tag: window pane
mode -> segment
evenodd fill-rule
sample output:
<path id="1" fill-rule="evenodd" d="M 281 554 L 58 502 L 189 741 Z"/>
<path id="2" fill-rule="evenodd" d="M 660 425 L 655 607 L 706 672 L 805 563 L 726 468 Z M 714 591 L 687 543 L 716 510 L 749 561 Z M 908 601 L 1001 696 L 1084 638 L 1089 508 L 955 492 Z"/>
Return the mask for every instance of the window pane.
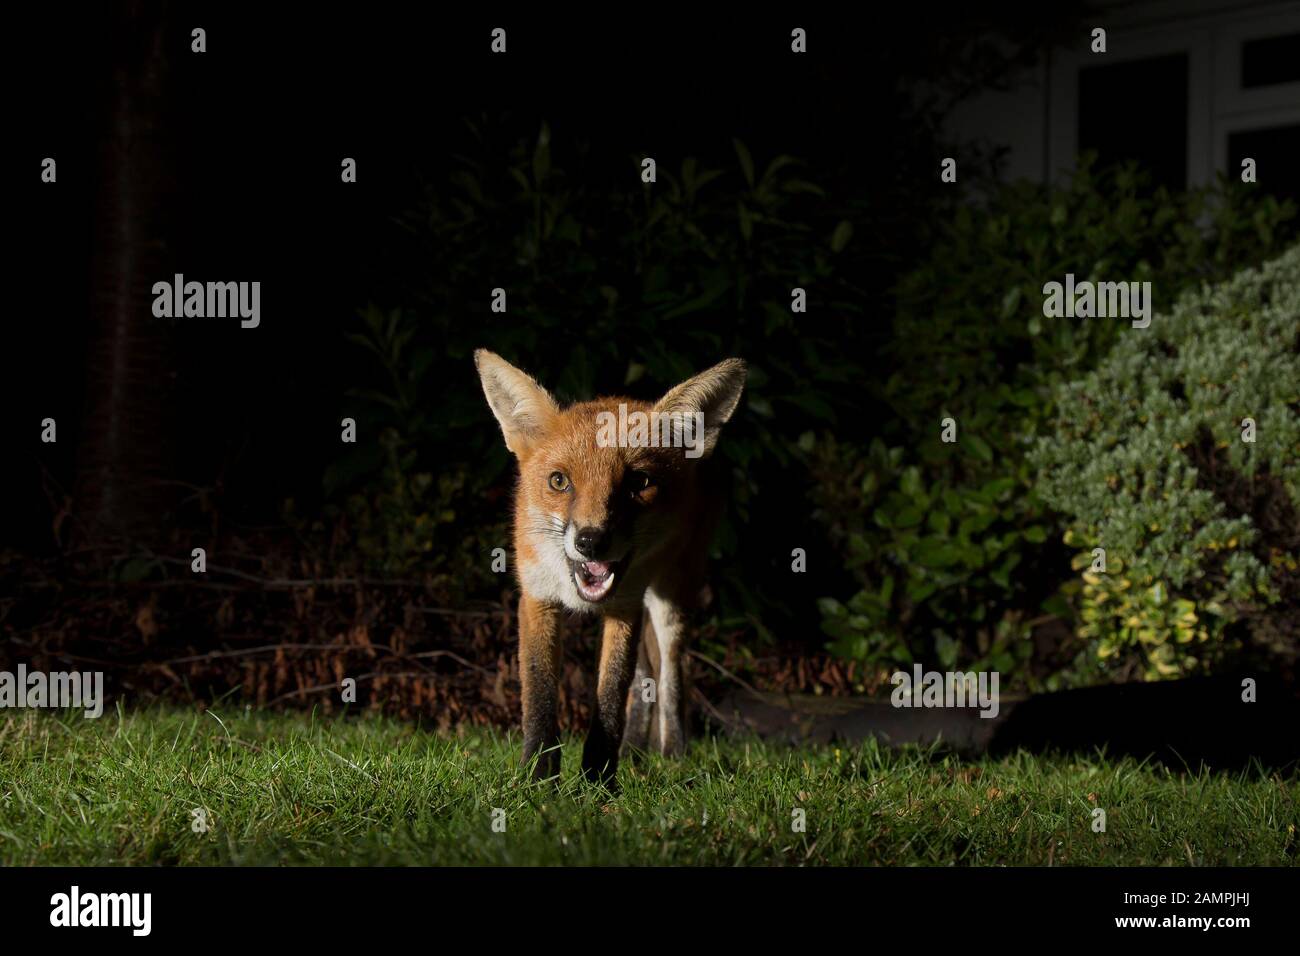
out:
<path id="1" fill-rule="evenodd" d="M 1143 60 L 1081 69 L 1079 79 L 1079 151 L 1096 150 L 1103 165 L 1133 159 L 1152 174 L 1155 184 L 1179 190 L 1186 188 L 1188 139 L 1187 119 L 1189 58 L 1182 53 Z"/>
<path id="2" fill-rule="evenodd" d="M 1229 135 L 1228 144 L 1229 165 L 1228 172 L 1229 177 L 1239 178 L 1242 159 L 1249 157 L 1255 159 L 1258 188 L 1275 196 L 1279 199 L 1290 198 L 1300 203 L 1300 124 L 1237 132 Z"/>
<path id="3" fill-rule="evenodd" d="M 1252 40 L 1243 43 L 1241 52 L 1242 80 L 1243 89 L 1300 81 L 1300 32 L 1282 36 Z"/>

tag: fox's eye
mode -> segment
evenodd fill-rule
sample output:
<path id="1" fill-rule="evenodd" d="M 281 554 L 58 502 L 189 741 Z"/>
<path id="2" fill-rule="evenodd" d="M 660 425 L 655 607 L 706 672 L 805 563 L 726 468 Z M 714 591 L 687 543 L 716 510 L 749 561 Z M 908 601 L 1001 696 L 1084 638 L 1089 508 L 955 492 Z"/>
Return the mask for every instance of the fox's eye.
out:
<path id="1" fill-rule="evenodd" d="M 636 471 L 630 473 L 627 480 L 627 485 L 630 492 L 633 496 L 639 495 L 652 486 L 653 480 L 650 475 L 644 472 Z"/>
<path id="2" fill-rule="evenodd" d="M 568 478 L 562 472 L 556 471 L 551 474 L 549 478 L 549 485 L 551 489 L 560 492 L 566 491 L 569 487 L 570 483 Z"/>

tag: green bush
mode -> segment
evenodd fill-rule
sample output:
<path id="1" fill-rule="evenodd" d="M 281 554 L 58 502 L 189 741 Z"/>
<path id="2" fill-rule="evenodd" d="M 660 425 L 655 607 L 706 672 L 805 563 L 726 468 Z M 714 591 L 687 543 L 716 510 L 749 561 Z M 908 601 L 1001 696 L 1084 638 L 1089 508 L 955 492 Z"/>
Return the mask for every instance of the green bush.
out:
<path id="1" fill-rule="evenodd" d="M 1243 271 L 1229 282 L 1186 295 L 1145 329 L 1121 327 L 1119 341 L 1099 368 L 1060 389 L 1053 432 L 1039 441 L 1031 459 L 1040 470 L 1039 496 L 1069 518 L 1067 543 L 1082 549 L 1075 567 L 1093 568 L 1092 548 L 1105 549 L 1106 573 L 1084 572 L 1080 631 L 1100 657 L 1120 666 L 1138 666 L 1149 677 L 1193 674 L 1222 660 L 1246 640 L 1294 655 L 1297 650 L 1297 558 L 1300 553 L 1300 245 L 1260 268 Z"/>
<path id="2" fill-rule="evenodd" d="M 816 471 L 822 515 L 835 515 L 835 540 L 845 550 L 848 567 L 868 582 L 844 603 L 828 597 L 821 599 L 824 630 L 837 640 L 832 647 L 839 654 L 884 667 L 928 656 L 949 668 L 961 660 L 978 661 L 1005 672 L 1014 672 L 1029 653 L 1024 620 L 1009 604 L 1019 585 L 1013 576 L 1026 544 L 1039 544 L 1047 537 L 1043 525 L 1016 526 L 1022 514 L 1016 479 L 1003 475 L 980 485 L 948 482 L 905 461 L 905 449 L 874 441 L 864 454 L 827 438 L 822 441 Z M 995 594 L 1008 606 L 995 614 Z"/>
<path id="3" fill-rule="evenodd" d="M 1086 156 L 1072 179 L 1060 187 L 1021 182 L 995 188 L 984 203 L 963 206 L 944 225 L 927 260 L 900 282 L 889 362 L 895 370 L 879 393 L 895 415 L 882 441 L 871 445 L 820 438 L 813 455 L 817 512 L 860 587 L 850 598 L 821 601 L 823 629 L 837 654 L 886 666 L 922 659 L 999 669 L 1047 687 L 1094 676 L 1094 665 L 1082 647 L 1066 648 L 1063 658 L 1028 668 L 1032 627 L 1046 618 L 1069 616 L 1071 592 L 1051 570 L 1063 556 L 1057 519 L 1036 493 L 1028 451 L 1057 417 L 1056 389 L 1098 363 L 1122 329 L 1119 321 L 1052 321 L 1043 318 L 1043 283 L 1073 273 L 1077 279 L 1151 281 L 1160 301 L 1170 301 L 1181 290 L 1227 276 L 1244 264 L 1260 262 L 1280 247 L 1292 226 L 1294 207 L 1254 197 L 1238 183 L 1178 194 L 1152 189 L 1133 167 L 1097 171 Z M 941 421 L 950 416 L 958 423 L 957 443 L 941 442 Z"/>

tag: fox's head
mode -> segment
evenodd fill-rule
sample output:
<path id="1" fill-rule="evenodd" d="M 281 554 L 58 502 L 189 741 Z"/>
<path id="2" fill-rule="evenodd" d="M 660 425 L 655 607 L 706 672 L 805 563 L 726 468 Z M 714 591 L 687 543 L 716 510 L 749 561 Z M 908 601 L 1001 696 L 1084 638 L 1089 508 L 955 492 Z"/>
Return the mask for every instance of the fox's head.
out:
<path id="1" fill-rule="evenodd" d="M 474 355 L 486 398 L 521 469 L 516 501 L 515 540 L 521 583 L 530 595 L 585 611 L 612 599 L 623 581 L 629 581 L 623 601 L 642 601 L 635 589 L 648 586 L 648 568 L 672 546 L 690 535 L 702 492 L 696 476 L 700 461 L 714 451 L 720 432 L 739 402 L 745 379 L 745 364 L 739 359 L 729 359 L 671 389 L 655 404 L 613 397 L 562 407 L 531 377 L 488 350 L 479 349 Z"/>

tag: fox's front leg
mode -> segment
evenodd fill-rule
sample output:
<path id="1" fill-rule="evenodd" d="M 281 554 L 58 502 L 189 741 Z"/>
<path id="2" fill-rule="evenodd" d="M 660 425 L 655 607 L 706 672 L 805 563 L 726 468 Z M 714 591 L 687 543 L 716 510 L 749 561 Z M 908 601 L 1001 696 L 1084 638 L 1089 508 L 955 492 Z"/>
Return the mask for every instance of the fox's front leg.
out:
<path id="1" fill-rule="evenodd" d="M 636 664 L 639 613 L 621 617 L 607 616 L 604 623 L 595 706 L 583 754 L 583 771 L 589 781 L 611 783 L 616 779 L 620 747 L 624 730 L 628 692 Z"/>
<path id="2" fill-rule="evenodd" d="M 658 744 L 660 752 L 667 756 L 676 756 L 685 752 L 686 743 L 685 722 L 685 690 L 682 679 L 684 646 L 683 637 L 687 615 L 681 601 L 658 593 L 652 588 L 646 592 L 646 606 L 655 638 L 658 663 L 655 712 L 658 719 Z"/>
<path id="3" fill-rule="evenodd" d="M 642 614 L 639 639 L 635 641 L 637 649 L 637 661 L 628 700 L 626 720 L 621 749 L 621 756 L 635 755 L 646 750 L 650 744 L 652 724 L 655 719 L 654 695 L 651 691 L 655 684 L 655 668 L 648 654 L 649 645 L 653 640 L 653 628 L 647 619 L 647 615 Z"/>
<path id="4" fill-rule="evenodd" d="M 559 682 L 562 668 L 562 652 L 559 628 L 559 614 L 556 606 L 525 596 L 521 597 L 519 607 L 519 651 L 524 745 L 523 760 L 525 766 L 536 756 L 535 778 L 540 780 L 559 776 L 561 766 L 557 715 Z"/>

